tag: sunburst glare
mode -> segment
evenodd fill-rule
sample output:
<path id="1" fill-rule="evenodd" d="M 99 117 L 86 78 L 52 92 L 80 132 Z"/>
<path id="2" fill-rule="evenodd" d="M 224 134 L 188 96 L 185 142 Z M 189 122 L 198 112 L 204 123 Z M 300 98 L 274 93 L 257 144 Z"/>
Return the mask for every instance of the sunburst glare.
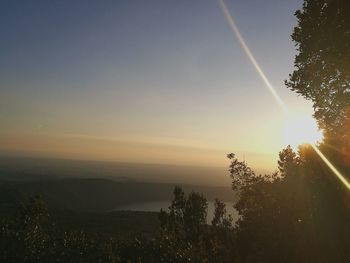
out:
<path id="1" fill-rule="evenodd" d="M 284 145 L 290 144 L 296 151 L 299 145 L 304 144 L 310 144 L 314 145 L 322 140 L 323 135 L 321 130 L 319 129 L 315 120 L 312 116 L 306 114 L 298 113 L 289 113 L 284 121 L 283 134 L 283 141 Z"/>

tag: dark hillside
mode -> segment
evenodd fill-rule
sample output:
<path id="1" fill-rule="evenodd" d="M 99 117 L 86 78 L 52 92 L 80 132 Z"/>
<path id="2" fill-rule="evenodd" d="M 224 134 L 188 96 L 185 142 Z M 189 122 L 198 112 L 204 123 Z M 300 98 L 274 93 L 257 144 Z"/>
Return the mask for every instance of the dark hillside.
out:
<path id="1" fill-rule="evenodd" d="M 44 199 L 50 207 L 57 209 L 66 209 L 74 211 L 87 212 L 107 212 L 112 210 L 119 206 L 124 205 L 142 202 L 163 201 L 171 200 L 174 184 L 147 183 L 137 182 L 117 182 L 112 180 L 102 179 L 58 179 L 60 180 L 39 181 L 15 182 L 3 181 L 0 185 L 0 190 L 3 202 L 17 200 L 19 196 L 42 195 Z M 228 187 L 218 187 L 202 186 L 182 185 L 183 189 L 187 192 L 194 191 L 203 193 L 210 200 L 217 198 L 223 201 L 232 202 L 235 198 L 232 190 Z"/>

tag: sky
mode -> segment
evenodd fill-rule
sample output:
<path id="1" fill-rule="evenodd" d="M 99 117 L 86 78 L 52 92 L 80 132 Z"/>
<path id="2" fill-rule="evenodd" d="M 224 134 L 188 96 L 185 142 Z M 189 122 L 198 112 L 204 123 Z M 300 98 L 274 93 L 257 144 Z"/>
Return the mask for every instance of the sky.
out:
<path id="1" fill-rule="evenodd" d="M 264 85 L 231 31 L 217 0 L 171 0 L 67 1 L 11 1 L 3 1 L 0 11 L 0 153 L 5 154 L 144 163 L 152 163 L 223 167 L 229 165 L 225 154 L 232 152 L 256 169 L 276 170 L 278 152 L 289 143 L 282 136 L 284 125 L 284 116 L 279 106 Z M 312 114 L 312 105 L 285 87 L 284 81 L 292 71 L 295 49 L 290 37 L 296 22 L 293 14 L 302 4 L 302 0 L 226 0 L 227 5 L 247 43 L 277 92 L 289 107 L 305 114 Z"/>

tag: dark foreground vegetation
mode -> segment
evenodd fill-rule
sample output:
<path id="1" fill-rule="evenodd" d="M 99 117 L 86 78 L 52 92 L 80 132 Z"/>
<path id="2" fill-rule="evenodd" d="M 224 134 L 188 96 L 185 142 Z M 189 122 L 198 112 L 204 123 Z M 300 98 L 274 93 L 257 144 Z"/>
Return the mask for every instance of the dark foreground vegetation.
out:
<path id="1" fill-rule="evenodd" d="M 305 146 L 296 154 L 289 146 L 280 153 L 279 173 L 271 175 L 256 175 L 245 163 L 238 161 L 232 153 L 228 156 L 231 160 L 230 171 L 234 189 L 240 191 L 240 197 L 235 206 L 241 217 L 234 225 L 231 216 L 227 214 L 225 204 L 216 199 L 214 217 L 211 224 L 207 224 L 207 201 L 203 195 L 193 192 L 186 195 L 180 187 L 175 187 L 173 200 L 169 209 L 158 214 L 159 223 L 155 223 L 155 213 L 132 214 L 144 223 L 152 225 L 148 230 L 138 233 L 132 231 L 116 232 L 107 227 L 102 231 L 104 223 L 121 225 L 120 218 L 128 215 L 120 214 L 108 221 L 105 214 L 99 226 L 82 228 L 80 224 L 75 224 L 72 215 L 66 220 L 50 214 L 41 198 L 33 197 L 23 203 L 1 218 L 0 241 L 1 250 L 0 255 L 1 262 L 223 262 L 349 262 L 350 258 L 348 243 L 350 232 L 349 192 L 331 173 L 311 147 Z M 90 213 L 79 215 L 87 218 L 86 222 L 94 224 Z"/>
<path id="2" fill-rule="evenodd" d="M 325 135 L 324 142 L 317 146 L 344 177 L 342 181 L 329 168 L 310 145 L 304 145 L 295 153 L 289 146 L 280 152 L 278 164 L 279 171 L 270 175 L 257 175 L 245 163 L 237 160 L 234 154 L 229 154 L 232 188 L 240 194 L 235 206 L 240 215 L 239 220 L 233 224 L 232 219 L 226 212 L 224 204 L 217 200 L 214 218 L 209 226 L 206 221 L 207 201 L 203 195 L 193 192 L 186 195 L 180 187 L 175 188 L 173 200 L 169 210 L 159 212 L 159 225 L 151 235 L 137 235 L 128 239 L 115 233 L 108 235 L 75 230 L 58 223 L 50 216 L 41 199 L 34 197 L 1 219 L 0 236 L 0 262 L 240 262 L 350 262 L 349 240 L 350 236 L 350 191 L 345 181 L 349 180 L 350 168 L 350 2 L 346 0 L 305 0 L 302 10 L 295 12 L 299 22 L 292 35 L 299 52 L 295 60 L 295 70 L 286 84 L 290 88 L 313 102 L 316 118 Z"/>

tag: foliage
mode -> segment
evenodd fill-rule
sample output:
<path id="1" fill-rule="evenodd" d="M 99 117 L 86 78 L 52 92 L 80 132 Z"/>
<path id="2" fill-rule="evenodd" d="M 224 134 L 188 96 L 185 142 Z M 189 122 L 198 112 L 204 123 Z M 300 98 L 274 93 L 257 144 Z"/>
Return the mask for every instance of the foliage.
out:
<path id="1" fill-rule="evenodd" d="M 119 262 L 117 256 L 113 251 L 117 244 L 111 240 L 106 240 L 101 241 L 98 237 L 92 238 L 81 232 L 69 232 L 63 231 L 57 228 L 50 219 L 49 214 L 44 203 L 40 197 L 36 196 L 24 202 L 18 210 L 17 214 L 11 220 L 2 220 L 0 232 L 0 247 L 1 245 L 0 258 L 0 262 Z"/>
<path id="2" fill-rule="evenodd" d="M 350 2 L 346 0 L 304 0 L 303 8 L 295 13 L 298 23 L 291 36 L 297 47 L 298 53 L 295 59 L 295 69 L 286 83 L 287 87 L 313 102 L 315 111 L 314 115 L 325 134 L 324 142 L 318 147 L 346 178 L 350 171 L 350 32 Z M 301 211 L 302 219 L 301 225 L 305 231 L 300 234 L 309 248 L 303 254 L 321 257 L 318 261 L 325 262 L 348 262 L 350 258 L 350 253 L 346 250 L 347 238 L 350 234 L 350 214 L 349 207 L 350 199 L 348 190 L 342 185 L 311 147 L 305 146 L 300 148 L 297 163 L 293 164 L 291 169 L 281 170 L 287 178 L 293 178 L 295 186 L 287 190 L 297 190 L 300 195 L 300 202 L 305 202 L 296 211 Z M 322 252 L 317 253 L 317 249 Z"/>
<path id="3" fill-rule="evenodd" d="M 350 171 L 350 29 L 350 2 L 346 0 L 304 0 L 303 7 L 295 13 L 298 23 L 293 32 L 292 38 L 296 45 L 298 53 L 294 63 L 295 69 L 286 83 L 287 87 L 313 102 L 314 114 L 325 135 L 324 142 L 318 147 L 346 178 Z M 305 259 L 314 256 L 314 261 L 323 262 L 350 262 L 350 254 L 347 250 L 347 238 L 350 234 L 350 213 L 349 208 L 350 198 L 348 190 L 343 186 L 310 146 L 302 146 L 298 154 L 293 157 L 291 151 L 285 151 L 280 158 L 284 163 L 280 167 L 280 171 L 286 179 L 282 183 L 291 187 L 286 189 L 286 193 L 294 191 L 300 203 L 293 209 L 293 213 L 299 212 L 301 232 L 294 231 L 301 248 Z M 289 157 L 298 159 L 294 162 L 288 161 Z"/>
<path id="4" fill-rule="evenodd" d="M 348 247 L 348 238 L 350 231 L 349 193 L 342 188 L 310 146 L 303 146 L 297 154 L 289 146 L 280 152 L 279 172 L 271 175 L 256 175 L 246 163 L 236 159 L 234 154 L 229 155 L 231 162 L 229 171 L 233 182 L 233 188 L 239 191 L 239 200 L 234 204 L 240 216 L 234 226 L 233 219 L 227 213 L 225 204 L 218 200 L 215 201 L 215 213 L 210 226 L 207 222 L 207 201 L 202 194 L 191 192 L 187 196 L 179 186 L 174 189 L 174 198 L 168 211 L 163 210 L 159 213 L 160 231 L 149 238 L 137 237 L 122 241 L 116 237 L 109 237 L 72 230 L 67 231 L 58 227 L 53 221 L 41 198 L 34 197 L 24 202 L 13 216 L 1 220 L 0 237 L 0 262 L 244 262 L 348 262 L 350 258 Z"/>
<path id="5" fill-rule="evenodd" d="M 232 216 L 229 214 L 227 214 L 226 205 L 218 199 L 215 199 L 215 205 L 214 216 L 211 223 L 213 227 L 223 228 L 227 228 L 228 229 L 232 228 L 232 224 L 233 220 Z"/>
<path id="6" fill-rule="evenodd" d="M 201 194 L 191 192 L 187 197 L 181 188 L 177 187 L 174 190 L 174 198 L 168 212 L 162 210 L 159 216 L 162 230 L 160 236 L 160 240 L 167 240 L 168 251 L 177 251 L 180 256 L 174 262 L 235 262 L 234 232 L 232 222 L 232 218 L 227 214 L 225 204 L 216 199 L 214 216 L 212 226 L 208 225 L 206 221 L 207 215 L 207 201 Z"/>
<path id="7" fill-rule="evenodd" d="M 0 262 L 7 262 L 227 262 L 232 259 L 233 227 L 227 216 L 225 205 L 217 200 L 217 209 L 221 210 L 216 212 L 218 224 L 212 227 L 206 223 L 207 211 L 207 200 L 201 195 L 193 192 L 186 196 L 181 188 L 176 187 L 174 191 L 174 199 L 170 207 L 170 213 L 163 211 L 159 214 L 161 228 L 158 234 L 154 234 L 151 238 L 137 237 L 126 239 L 122 239 L 115 236 L 102 236 L 97 233 L 91 234 L 75 230 L 68 231 L 56 225 L 50 215 L 41 197 L 36 196 L 24 201 L 13 215 L 2 219 L 0 223 Z"/>
<path id="8" fill-rule="evenodd" d="M 350 253 L 347 249 L 347 238 L 350 233 L 350 212 L 347 204 L 350 200 L 348 192 L 341 188 L 338 182 L 314 151 L 311 146 L 303 146 L 297 154 L 289 146 L 280 152 L 279 167 L 280 172 L 271 176 L 256 175 L 250 171 L 245 163 L 238 161 L 233 154 L 229 155 L 231 162 L 230 170 L 233 181 L 234 187 L 240 190 L 240 197 L 235 206 L 241 216 L 236 225 L 239 262 L 348 262 L 350 258 Z"/>
<path id="9" fill-rule="evenodd" d="M 296 153 L 289 145 L 279 153 L 278 172 L 268 175 L 258 175 L 245 162 L 239 161 L 233 153 L 228 155 L 230 162 L 229 171 L 232 182 L 232 189 L 240 195 L 234 206 L 240 215 L 234 225 L 233 220 L 227 213 L 225 204 L 215 199 L 215 214 L 210 226 L 207 222 L 207 199 L 201 194 L 192 192 L 187 195 L 179 186 L 174 189 L 174 198 L 168 210 L 161 210 L 159 214 L 160 230 L 150 238 L 136 237 L 122 241 L 115 237 L 109 237 L 72 230 L 66 231 L 54 224 L 42 199 L 36 196 L 24 202 L 12 217 L 0 218 L 0 262 L 219 262 L 292 262 L 350 262 L 350 252 L 348 248 L 348 241 L 350 234 L 350 193 L 338 180 L 315 152 L 311 146 L 303 145 Z M 326 140 L 319 147 L 344 175 L 350 173 L 350 88 L 350 2 L 343 0 L 304 0 L 303 8 L 295 13 L 299 24 L 294 30 L 292 37 L 296 44 L 299 52 L 295 60 L 295 70 L 286 83 L 288 87 L 313 102 L 315 110 L 315 115 L 320 125 L 326 132 Z"/>
<path id="10" fill-rule="evenodd" d="M 315 116 L 322 128 L 328 133 L 332 134 L 339 131 L 344 123 L 344 119 L 349 119 L 348 110 L 350 106 L 350 18 L 350 2 L 347 0 L 305 0 L 302 9 L 294 13 L 298 20 L 298 24 L 295 28 L 292 37 L 297 47 L 298 52 L 294 63 L 295 69 L 286 84 L 290 89 L 295 91 L 307 99 L 312 100 L 315 111 Z"/>

